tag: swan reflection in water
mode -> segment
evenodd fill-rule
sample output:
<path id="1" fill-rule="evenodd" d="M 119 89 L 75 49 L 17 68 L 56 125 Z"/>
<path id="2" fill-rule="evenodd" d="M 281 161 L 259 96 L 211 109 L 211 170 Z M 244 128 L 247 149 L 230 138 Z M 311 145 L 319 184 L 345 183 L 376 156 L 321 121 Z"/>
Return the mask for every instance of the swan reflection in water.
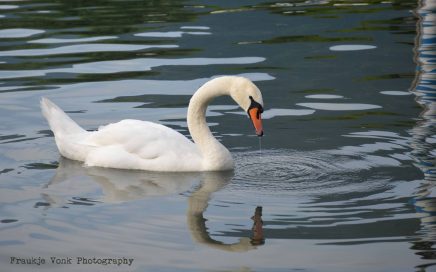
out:
<path id="1" fill-rule="evenodd" d="M 264 243 L 262 213 L 262 207 L 257 207 L 251 219 L 253 224 L 251 237 L 241 237 L 237 243 L 227 244 L 216 240 L 211 237 L 206 226 L 206 220 L 203 215 L 207 208 L 212 194 L 220 190 L 229 183 L 234 175 L 233 171 L 221 172 L 181 173 L 167 173 L 136 171 L 93 167 L 84 167 L 81 162 L 74 161 L 61 157 L 59 165 L 54 176 L 45 187 L 42 195 L 46 202 L 48 207 L 61 207 L 66 205 L 68 197 L 64 195 L 85 195 L 97 187 L 102 191 L 101 203 L 120 203 L 150 197 L 184 193 L 196 188 L 188 198 L 187 224 L 193 239 L 198 243 L 217 249 L 234 252 L 242 252 L 255 249 Z M 84 205 L 91 205 L 97 201 L 84 198 L 72 198 Z M 84 177 L 89 177 L 93 182 L 78 187 L 76 182 L 83 182 Z M 76 184 L 75 186 L 69 186 L 69 182 Z"/>
<path id="2" fill-rule="evenodd" d="M 213 173 L 206 173 L 206 174 L 200 187 L 188 198 L 188 211 L 187 215 L 188 221 L 188 226 L 195 241 L 202 244 L 205 244 L 211 247 L 227 251 L 242 252 L 255 249 L 257 245 L 261 245 L 264 243 L 262 213 L 262 207 L 257 207 L 254 214 L 251 218 L 253 221 L 252 234 L 251 238 L 245 237 L 239 239 L 239 242 L 232 244 L 225 244 L 210 237 L 206 225 L 206 220 L 203 215 L 204 211 L 206 210 L 212 193 L 218 191 L 228 183 L 233 175 L 233 173 L 231 172 L 224 173 L 217 172 Z"/>

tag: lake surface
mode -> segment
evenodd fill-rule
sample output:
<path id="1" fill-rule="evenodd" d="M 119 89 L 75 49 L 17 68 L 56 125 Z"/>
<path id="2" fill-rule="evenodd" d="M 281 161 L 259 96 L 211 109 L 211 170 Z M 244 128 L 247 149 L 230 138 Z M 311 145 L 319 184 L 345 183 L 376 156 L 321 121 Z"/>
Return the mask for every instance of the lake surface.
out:
<path id="1" fill-rule="evenodd" d="M 436 271 L 435 162 L 435 50 L 434 1 L 339 1 L 319 0 L 297 1 L 50 1 L 2 1 L 0 5 L 0 261 L 2 271 L 380 271 Z M 246 116 L 229 98 L 217 99 L 209 108 L 208 121 L 214 133 L 233 154 L 236 164 L 235 172 L 213 173 L 155 173 L 86 167 L 59 156 L 53 136 L 40 112 L 39 101 L 42 96 L 50 98 L 86 129 L 95 130 L 101 125 L 127 118 L 156 121 L 188 135 L 185 118 L 190 95 L 204 82 L 219 75 L 241 75 L 252 79 L 262 91 L 265 103 L 264 122 L 265 136 L 259 141 Z"/>

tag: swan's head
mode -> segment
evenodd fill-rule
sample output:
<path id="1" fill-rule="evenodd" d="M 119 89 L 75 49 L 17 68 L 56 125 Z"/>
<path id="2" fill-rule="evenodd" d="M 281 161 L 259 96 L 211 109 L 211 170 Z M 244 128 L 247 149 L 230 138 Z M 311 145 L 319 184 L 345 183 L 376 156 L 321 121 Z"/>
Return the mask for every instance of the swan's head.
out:
<path id="1" fill-rule="evenodd" d="M 253 124 L 255 128 L 257 137 L 263 136 L 263 131 L 261 115 L 263 111 L 263 100 L 261 92 L 253 82 L 246 78 L 240 77 L 234 77 L 233 80 L 230 91 L 230 95 L 239 106 L 247 113 Z"/>

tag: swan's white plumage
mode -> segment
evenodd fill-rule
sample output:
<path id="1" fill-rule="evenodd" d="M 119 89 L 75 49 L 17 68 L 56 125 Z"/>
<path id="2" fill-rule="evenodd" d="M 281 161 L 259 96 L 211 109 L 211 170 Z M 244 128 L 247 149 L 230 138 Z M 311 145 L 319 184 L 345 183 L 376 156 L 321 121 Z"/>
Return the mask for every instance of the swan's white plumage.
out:
<path id="1" fill-rule="evenodd" d="M 158 171 L 198 171 L 201 167 L 201 155 L 197 147 L 181 133 L 162 125 L 150 122 L 137 120 L 122 120 L 122 121 L 102 127 L 97 131 L 89 134 L 86 138 L 82 140 L 83 144 L 97 147 L 88 154 L 85 163 L 90 166 L 99 166 L 115 168 L 144 169 Z"/>
<path id="2" fill-rule="evenodd" d="M 205 120 L 206 107 L 210 100 L 217 96 L 229 94 L 245 109 L 246 100 L 251 96 L 262 102 L 262 96 L 256 86 L 247 79 L 236 77 L 221 77 L 208 82 L 199 89 L 190 101 L 188 112 L 188 124 L 194 143 L 178 132 L 165 126 L 147 121 L 133 120 L 128 119 L 101 127 L 96 131 L 86 131 L 78 125 L 57 106 L 46 98 L 41 98 L 41 106 L 43 114 L 47 120 L 54 135 L 59 152 L 65 157 L 75 160 L 82 161 L 89 166 L 157 171 L 211 171 L 232 169 L 234 165 L 229 151 L 213 137 Z M 240 90 L 242 81 L 245 90 Z"/>

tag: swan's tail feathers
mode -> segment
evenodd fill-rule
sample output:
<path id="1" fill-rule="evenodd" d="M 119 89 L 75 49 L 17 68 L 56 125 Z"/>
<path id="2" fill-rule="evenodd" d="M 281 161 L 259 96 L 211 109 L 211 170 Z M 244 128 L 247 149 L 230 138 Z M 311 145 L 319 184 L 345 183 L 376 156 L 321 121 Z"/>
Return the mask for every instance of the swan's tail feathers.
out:
<path id="1" fill-rule="evenodd" d="M 55 135 L 64 134 L 62 135 L 74 134 L 84 132 L 86 131 L 82 128 L 75 122 L 61 109 L 51 101 L 43 96 L 40 102 L 42 112 L 44 116 L 47 120 L 51 129 Z"/>

